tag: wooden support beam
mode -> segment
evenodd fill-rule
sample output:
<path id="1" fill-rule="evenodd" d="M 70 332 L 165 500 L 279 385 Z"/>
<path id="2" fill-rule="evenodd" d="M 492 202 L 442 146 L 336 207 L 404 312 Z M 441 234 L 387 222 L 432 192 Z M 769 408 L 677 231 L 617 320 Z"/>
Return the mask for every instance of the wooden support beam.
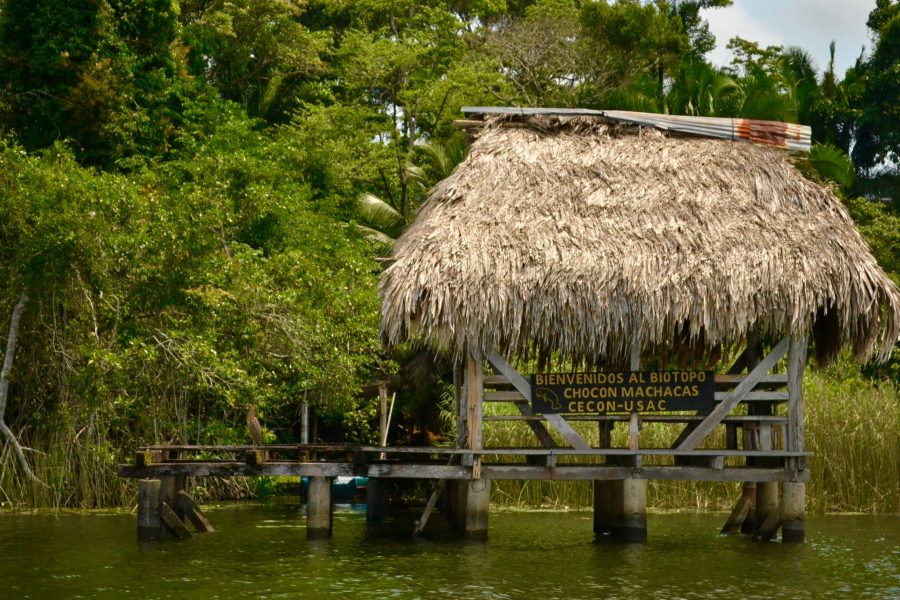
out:
<path id="1" fill-rule="evenodd" d="M 179 539 L 190 539 L 192 535 L 183 522 L 175 513 L 169 502 L 162 502 L 160 509 L 161 519 L 167 530 Z"/>
<path id="2" fill-rule="evenodd" d="M 443 492 L 446 485 L 447 480 L 441 479 L 436 482 L 420 519 L 416 521 L 414 529 L 414 535 L 417 536 L 422 534 L 435 507 L 438 499 Z"/>
<path id="3" fill-rule="evenodd" d="M 530 382 L 513 368 L 504 357 L 495 352 L 491 352 L 487 356 L 488 361 L 502 374 L 525 399 L 531 402 L 531 387 Z M 545 420 L 558 431 L 563 438 L 575 449 L 589 449 L 590 445 L 558 414 L 544 414 Z M 547 436 L 538 433 L 539 439 L 546 445 L 553 442 L 547 431 Z"/>
<path id="4" fill-rule="evenodd" d="M 727 396 L 685 439 L 678 447 L 679 450 L 694 450 L 712 432 L 743 398 L 768 372 L 787 352 L 790 338 L 784 337 L 773 349 L 747 376 L 743 381 L 730 392 Z"/>
<path id="5" fill-rule="evenodd" d="M 214 532 L 215 530 L 194 499 L 183 490 L 177 492 L 176 503 L 177 507 L 192 524 L 198 533 Z"/>
<path id="6" fill-rule="evenodd" d="M 787 429 L 785 443 L 785 450 L 803 452 L 805 444 L 804 421 L 803 376 L 807 350 L 807 339 L 802 336 L 792 336 L 788 361 L 788 390 L 789 396 Z M 801 461 L 792 461 L 791 466 L 792 474 L 797 477 Z"/>
<path id="7" fill-rule="evenodd" d="M 756 491 L 756 482 L 750 482 L 744 484 L 742 488 L 742 493 L 728 519 L 721 530 L 721 534 L 728 535 L 736 533 L 740 530 L 742 525 L 749 514 L 752 507 L 755 515 Z"/>
<path id="8" fill-rule="evenodd" d="M 467 357 L 466 366 L 467 420 L 466 426 L 467 432 L 467 447 L 471 450 L 482 450 L 483 443 L 483 359 L 478 349 L 474 347 L 470 347 Z M 472 479 L 481 479 L 481 459 L 476 454 L 472 461 Z"/>

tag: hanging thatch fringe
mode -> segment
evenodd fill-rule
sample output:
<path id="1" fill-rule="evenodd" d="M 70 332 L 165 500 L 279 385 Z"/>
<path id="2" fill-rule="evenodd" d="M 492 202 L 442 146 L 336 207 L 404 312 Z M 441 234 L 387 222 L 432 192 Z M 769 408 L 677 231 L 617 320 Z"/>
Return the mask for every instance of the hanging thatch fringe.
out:
<path id="1" fill-rule="evenodd" d="M 842 205 L 828 189 L 804 178 L 780 150 L 699 138 L 677 138 L 646 128 L 638 135 L 633 127 L 609 125 L 589 118 L 532 118 L 527 128 L 485 127 L 458 169 L 436 187 L 414 223 L 395 245 L 394 262 L 385 272 L 381 283 L 383 336 L 389 344 L 414 339 L 459 356 L 471 343 L 485 352 L 497 348 L 507 353 L 556 352 L 565 357 L 596 362 L 627 355 L 631 336 L 640 322 L 644 347 L 669 348 L 680 345 L 698 354 L 742 339 L 751 327 L 773 336 L 814 331 L 821 359 L 831 359 L 848 343 L 858 358 L 886 358 L 900 335 L 900 292 L 878 266 Z"/>

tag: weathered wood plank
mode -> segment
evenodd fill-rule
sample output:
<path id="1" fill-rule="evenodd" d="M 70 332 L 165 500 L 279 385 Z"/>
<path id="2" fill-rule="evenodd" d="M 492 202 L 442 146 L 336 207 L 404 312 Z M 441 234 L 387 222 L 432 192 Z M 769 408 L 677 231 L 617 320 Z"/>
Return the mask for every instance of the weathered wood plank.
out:
<path id="1" fill-rule="evenodd" d="M 215 529 L 203 513 L 194 499 L 184 491 L 179 491 L 176 498 L 176 503 L 187 519 L 190 520 L 197 532 L 214 532 Z"/>
<path id="2" fill-rule="evenodd" d="M 543 447 L 548 448 L 555 448 L 557 445 L 549 432 L 542 422 L 532 414 L 530 404 L 526 401 L 516 402 L 516 407 L 519 411 L 521 416 L 538 439 Z"/>
<path id="3" fill-rule="evenodd" d="M 743 481 L 770 482 L 784 481 L 787 475 L 783 469 L 750 468 L 745 467 L 716 470 L 699 467 L 667 466 L 646 466 L 638 468 L 604 465 L 558 465 L 552 468 L 548 468 L 526 465 L 495 465 L 485 464 L 483 468 L 483 477 L 493 480 L 611 480 L 634 479 L 659 480 L 686 480 L 732 482 Z"/>
<path id="4" fill-rule="evenodd" d="M 438 499 L 445 487 L 447 479 L 439 479 L 436 483 L 423 512 L 422 516 L 416 522 L 414 528 L 414 535 L 418 536 L 423 532 L 432 513 L 436 505 Z"/>
<path id="5" fill-rule="evenodd" d="M 547 422 L 553 426 L 572 447 L 579 450 L 586 450 L 591 448 L 590 444 L 581 437 L 562 416 L 555 414 L 545 414 L 544 417 Z"/>
<path id="6" fill-rule="evenodd" d="M 266 450 L 255 449 L 246 451 L 244 457 L 248 465 L 260 465 L 266 463 L 268 459 L 268 455 Z"/>
<path id="7" fill-rule="evenodd" d="M 511 385 L 508 379 L 504 376 L 500 374 L 495 374 L 491 375 L 485 375 L 484 379 L 484 383 L 485 387 L 498 387 L 503 386 L 503 387 Z"/>
<path id="8" fill-rule="evenodd" d="M 157 463 L 162 462 L 163 452 L 159 450 L 149 450 L 139 449 L 135 455 L 135 465 L 141 467 L 148 466 Z"/>
<path id="9" fill-rule="evenodd" d="M 525 397 L 518 391 L 489 391 L 484 393 L 484 402 L 511 402 L 526 401 Z"/>
<path id="10" fill-rule="evenodd" d="M 483 364 L 482 357 L 476 348 L 470 348 L 467 358 L 466 367 L 467 413 L 467 447 L 472 450 L 479 450 L 482 446 L 482 405 L 483 383 Z"/>
<path id="11" fill-rule="evenodd" d="M 505 377 L 522 396 L 526 400 L 531 401 L 531 387 L 530 382 L 517 372 L 502 356 L 495 352 L 490 352 L 487 356 L 488 361 Z M 557 430 L 563 438 L 574 448 L 589 448 L 590 446 L 570 425 L 557 415 L 551 417 L 544 415 L 547 422 Z M 532 427 L 542 444 L 548 447 L 556 446 L 547 430 L 540 431 Z M 523 416 L 530 416 L 530 409 L 524 411 L 522 405 L 517 404 Z"/>
<path id="12" fill-rule="evenodd" d="M 486 357 L 491 364 L 508 380 L 511 385 L 522 394 L 525 399 L 531 401 L 531 384 L 509 364 L 507 360 L 496 352 L 492 351 Z"/>
<path id="13" fill-rule="evenodd" d="M 745 380 L 747 376 L 746 374 L 737 373 L 737 374 L 727 373 L 729 374 L 716 374 L 714 380 L 716 384 L 738 384 Z M 768 374 L 759 380 L 758 384 L 762 383 L 777 384 L 788 384 L 788 378 L 787 374 L 781 373 L 775 373 L 773 374 Z"/>
<path id="14" fill-rule="evenodd" d="M 741 496 L 735 506 L 720 533 L 726 535 L 737 533 L 740 529 L 750 511 L 751 506 L 755 506 L 756 499 L 755 488 L 755 483 L 747 483 L 743 486 Z"/>
<path id="15" fill-rule="evenodd" d="M 773 349 L 747 376 L 742 382 L 731 391 L 728 395 L 685 439 L 677 448 L 683 450 L 693 450 L 713 431 L 741 400 L 758 382 L 786 353 L 789 345 L 789 338 L 784 337 Z"/>
<path id="16" fill-rule="evenodd" d="M 160 515 L 163 523 L 168 531 L 180 539 L 190 539 L 192 535 L 183 522 L 176 514 L 168 502 L 162 502 L 160 509 Z"/>
<path id="17" fill-rule="evenodd" d="M 789 400 L 788 391 L 766 391 L 754 390 L 746 393 L 739 402 L 785 402 Z M 722 402 L 729 398 L 733 391 L 727 392 L 715 392 L 715 401 Z"/>
<path id="18" fill-rule="evenodd" d="M 807 344 L 806 338 L 802 336 L 796 336 L 791 338 L 788 362 L 788 389 L 790 398 L 788 404 L 786 449 L 797 451 L 803 451 L 805 442 L 804 429 L 803 373 L 806 360 Z"/>

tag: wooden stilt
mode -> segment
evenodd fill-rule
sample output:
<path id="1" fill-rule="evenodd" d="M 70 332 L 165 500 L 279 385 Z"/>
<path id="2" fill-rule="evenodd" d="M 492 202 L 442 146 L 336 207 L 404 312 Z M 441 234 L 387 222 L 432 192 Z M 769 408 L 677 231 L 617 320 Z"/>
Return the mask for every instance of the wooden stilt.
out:
<path id="1" fill-rule="evenodd" d="M 645 543 L 647 539 L 647 481 L 642 479 L 628 479 L 610 482 L 609 502 L 610 520 L 610 539 L 617 542 L 634 543 Z M 629 449 L 635 450 L 639 449 L 639 418 L 637 412 L 632 412 L 629 421 Z M 633 338 L 630 356 L 630 367 L 632 371 L 640 371 L 640 328 L 637 327 Z"/>
<path id="2" fill-rule="evenodd" d="M 332 534 L 333 518 L 332 491 L 333 477 L 310 477 L 309 482 L 307 502 L 307 539 L 330 538 Z"/>
<path id="3" fill-rule="evenodd" d="M 783 487 L 782 512 L 782 543 L 803 543 L 805 539 L 805 483 L 795 482 L 784 482 Z"/>
<path id="4" fill-rule="evenodd" d="M 382 524 L 385 518 L 387 511 L 388 493 L 389 489 L 387 480 L 376 478 L 369 478 L 367 489 L 367 506 L 366 521 L 369 526 L 376 527 Z"/>
<path id="5" fill-rule="evenodd" d="M 755 533 L 759 525 L 756 509 L 757 503 L 757 484 L 753 482 L 746 482 L 743 484 L 742 497 L 747 494 L 748 500 L 748 506 L 747 513 L 740 525 L 740 529 L 741 533 L 749 535 Z"/>
<path id="6" fill-rule="evenodd" d="M 788 425 L 785 446 L 789 451 L 803 451 L 805 447 L 804 422 L 804 408 L 802 382 L 807 350 L 807 341 L 805 337 L 792 337 L 788 365 L 788 388 L 789 392 Z M 783 543 L 803 543 L 805 539 L 805 483 L 799 481 L 801 473 L 805 466 L 800 459 L 791 459 L 789 463 L 789 472 L 791 480 L 783 483 L 782 505 L 783 509 L 782 520 L 783 525 L 782 536 Z"/>
<path id="7" fill-rule="evenodd" d="M 594 511 L 593 520 L 593 530 L 596 536 L 608 536 L 611 532 L 611 517 L 610 502 L 611 486 L 617 482 L 609 481 L 593 480 L 593 507 Z"/>
<path id="8" fill-rule="evenodd" d="M 142 479 L 138 481 L 137 532 L 139 541 L 151 541 L 160 539 L 162 532 L 162 523 L 160 510 L 161 500 L 160 496 L 161 482 L 157 479 Z"/>
<path id="9" fill-rule="evenodd" d="M 757 482 L 756 518 L 759 525 L 756 535 L 756 539 L 769 540 L 774 536 L 778 529 L 780 522 L 780 513 L 778 503 L 778 482 Z"/>
<path id="10" fill-rule="evenodd" d="M 752 482 L 745 482 L 742 489 L 742 493 L 731 514 L 722 529 L 720 533 L 727 535 L 735 533 L 740 529 L 750 513 L 752 507 L 755 520 L 756 487 L 756 483 Z"/>

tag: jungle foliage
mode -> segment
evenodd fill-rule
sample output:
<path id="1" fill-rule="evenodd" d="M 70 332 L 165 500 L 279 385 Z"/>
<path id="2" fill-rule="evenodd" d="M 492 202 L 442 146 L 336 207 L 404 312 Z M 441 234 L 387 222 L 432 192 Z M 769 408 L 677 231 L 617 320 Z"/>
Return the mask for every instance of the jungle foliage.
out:
<path id="1" fill-rule="evenodd" d="M 139 443 L 229 443 L 246 441 L 243 412 L 253 402 L 272 440 L 296 441 L 299 403 L 308 401 L 334 436 L 371 441 L 376 401 L 359 393 L 365 384 L 402 370 L 440 376 L 411 350 L 387 354 L 378 340 L 378 261 L 436 183 L 464 157 L 465 145 L 452 123 L 462 105 L 573 106 L 790 120 L 810 124 L 819 145 L 804 166 L 811 177 L 835 182 L 882 265 L 900 282 L 900 175 L 900 2 L 879 0 L 868 21 L 876 45 L 842 76 L 830 64 L 820 73 L 802 48 L 761 47 L 751 40 L 731 39 L 736 61 L 720 69 L 704 58 L 715 43 L 702 12 L 731 5 L 730 0 L 579 1 L 571 0 L 0 0 L 0 313 L 5 323 L 24 294 L 29 298 L 21 322 L 5 417 L 46 487 L 25 485 L 5 441 L 0 447 L 0 500 L 43 505 L 92 507 L 125 503 L 129 492 L 115 477 L 113 465 Z M 434 400 L 406 393 L 399 398 L 401 420 L 427 413 Z M 898 378 L 897 363 L 866 372 L 873 378 Z"/>

